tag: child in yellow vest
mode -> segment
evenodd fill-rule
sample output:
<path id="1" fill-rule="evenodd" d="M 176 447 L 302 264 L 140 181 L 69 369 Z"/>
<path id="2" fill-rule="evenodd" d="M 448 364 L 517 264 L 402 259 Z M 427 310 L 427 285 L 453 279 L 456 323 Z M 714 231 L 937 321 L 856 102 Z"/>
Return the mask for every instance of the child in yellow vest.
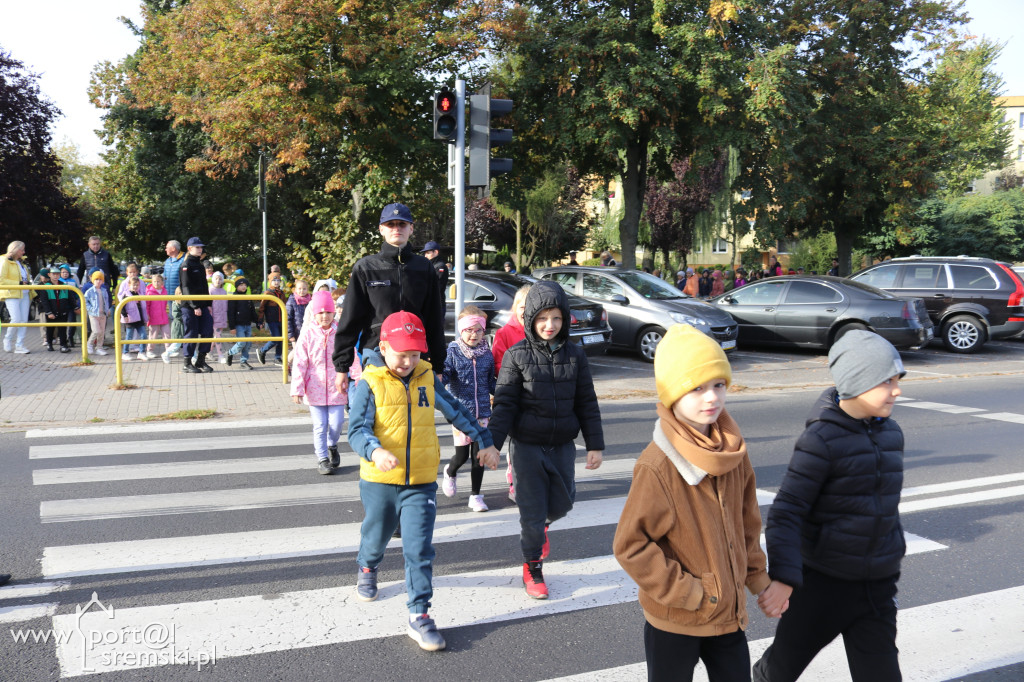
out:
<path id="1" fill-rule="evenodd" d="M 387 544 L 400 523 L 409 615 L 408 635 L 427 651 L 443 650 L 447 644 L 428 613 L 432 591 L 433 534 L 440 452 L 433 412 L 438 409 L 451 424 L 480 444 L 479 462 L 494 470 L 500 457 L 488 430 L 479 426 L 472 414 L 444 389 L 428 362 L 419 357 L 427 351 L 426 332 L 418 316 L 406 311 L 387 316 L 380 329 L 380 350 L 364 353 L 362 378 L 350 398 L 349 444 L 360 457 L 360 496 L 365 512 L 358 555 L 357 598 L 368 602 L 377 598 L 377 571 Z"/>

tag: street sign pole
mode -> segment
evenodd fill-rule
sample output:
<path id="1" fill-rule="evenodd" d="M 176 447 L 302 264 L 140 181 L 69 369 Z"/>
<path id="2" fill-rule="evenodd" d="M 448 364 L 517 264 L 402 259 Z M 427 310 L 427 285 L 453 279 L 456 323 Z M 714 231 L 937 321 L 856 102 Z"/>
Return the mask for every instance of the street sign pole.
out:
<path id="1" fill-rule="evenodd" d="M 454 202 L 455 254 L 454 259 L 456 292 L 455 309 L 456 320 L 463 307 L 464 299 L 465 239 L 465 104 L 466 100 L 465 91 L 465 80 L 460 79 L 456 81 L 455 89 L 457 108 L 457 122 L 455 142 L 454 165 Z"/>
<path id="2" fill-rule="evenodd" d="M 264 150 L 261 149 L 259 157 L 259 199 L 258 203 L 262 211 L 262 228 L 263 250 L 263 286 L 260 291 L 264 294 L 263 290 L 268 280 L 267 251 L 267 202 L 266 181 L 265 177 L 266 173 L 266 156 Z"/>

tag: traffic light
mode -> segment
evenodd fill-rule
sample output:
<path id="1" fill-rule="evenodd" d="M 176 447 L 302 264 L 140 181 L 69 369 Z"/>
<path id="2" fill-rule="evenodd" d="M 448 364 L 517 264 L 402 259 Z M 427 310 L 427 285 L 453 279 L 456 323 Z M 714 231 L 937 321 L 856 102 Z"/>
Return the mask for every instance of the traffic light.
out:
<path id="1" fill-rule="evenodd" d="M 433 116 L 433 139 L 452 142 L 455 134 L 457 125 L 456 110 L 456 97 L 451 91 L 444 90 L 436 94 L 434 99 Z"/>
<path id="2" fill-rule="evenodd" d="M 505 99 L 491 99 L 489 83 L 478 93 L 470 96 L 469 172 L 466 187 L 488 187 L 491 177 L 510 172 L 513 166 L 513 160 L 509 158 L 491 158 L 490 153 L 491 148 L 511 143 L 514 132 L 510 129 L 491 128 L 492 119 L 510 114 L 513 109 L 513 101 Z"/>

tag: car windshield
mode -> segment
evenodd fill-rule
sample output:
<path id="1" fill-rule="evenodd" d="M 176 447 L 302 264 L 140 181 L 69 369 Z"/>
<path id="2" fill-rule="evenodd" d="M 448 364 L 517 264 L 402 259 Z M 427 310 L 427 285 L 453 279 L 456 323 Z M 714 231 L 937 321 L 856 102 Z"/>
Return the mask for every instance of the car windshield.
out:
<path id="1" fill-rule="evenodd" d="M 847 286 L 866 292 L 883 299 L 898 299 L 898 296 L 889 292 L 864 283 L 856 280 L 847 279 L 842 282 Z"/>
<path id="2" fill-rule="evenodd" d="M 635 290 L 645 298 L 659 300 L 686 298 L 681 292 L 666 282 L 650 274 L 640 271 L 615 273 L 621 280 Z"/>

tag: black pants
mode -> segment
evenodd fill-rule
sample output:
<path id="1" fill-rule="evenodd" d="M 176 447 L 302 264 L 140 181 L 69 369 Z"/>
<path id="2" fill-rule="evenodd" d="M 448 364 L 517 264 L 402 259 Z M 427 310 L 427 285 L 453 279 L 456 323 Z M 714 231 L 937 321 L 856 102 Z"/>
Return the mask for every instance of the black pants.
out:
<path id="1" fill-rule="evenodd" d="M 524 562 L 539 559 L 545 539 L 545 527 L 564 517 L 572 510 L 576 494 L 575 479 L 575 445 L 573 441 L 557 445 L 536 445 L 523 443 L 514 439 L 509 439 L 509 455 L 513 463 L 513 481 L 515 487 L 521 527 L 520 543 Z"/>
<path id="2" fill-rule="evenodd" d="M 45 327 L 46 344 L 53 345 L 55 331 L 61 347 L 68 346 L 68 327 Z M 68 322 L 68 312 L 61 313 L 55 313 L 55 319 L 51 319 L 45 314 L 40 317 L 45 322 Z"/>
<path id="3" fill-rule="evenodd" d="M 896 644 L 897 621 L 896 588 L 898 576 L 874 581 L 848 581 L 832 577 L 804 567 L 804 586 L 792 593 L 789 608 L 780 620 L 773 643 L 754 666 L 753 679 L 765 682 L 786 682 L 796 680 L 819 652 L 841 633 L 853 682 L 898 682 L 902 680 Z"/>
<path id="4" fill-rule="evenodd" d="M 197 316 L 193 309 L 183 307 L 181 311 L 185 333 L 183 338 L 211 338 L 213 334 L 213 323 L 211 307 L 196 308 L 202 311 L 201 315 Z M 211 347 L 211 343 L 185 343 L 184 348 L 184 357 L 190 360 L 196 352 L 198 345 L 198 354 L 205 358 Z"/>
<path id="5" fill-rule="evenodd" d="M 646 622 L 643 630 L 649 682 L 690 682 L 693 678 L 694 669 L 700 659 L 704 662 L 708 675 L 709 682 L 750 682 L 750 664 L 749 649 L 744 632 L 740 630 L 725 635 L 700 637 L 672 633 L 661 630 Z"/>
<path id="6" fill-rule="evenodd" d="M 454 455 L 450 461 L 446 469 L 449 476 L 454 477 L 461 466 L 469 459 L 471 463 L 471 481 L 472 495 L 479 495 L 482 483 L 484 468 L 478 461 L 477 456 L 479 449 L 479 445 L 474 442 L 473 444 L 464 446 L 456 446 Z"/>

